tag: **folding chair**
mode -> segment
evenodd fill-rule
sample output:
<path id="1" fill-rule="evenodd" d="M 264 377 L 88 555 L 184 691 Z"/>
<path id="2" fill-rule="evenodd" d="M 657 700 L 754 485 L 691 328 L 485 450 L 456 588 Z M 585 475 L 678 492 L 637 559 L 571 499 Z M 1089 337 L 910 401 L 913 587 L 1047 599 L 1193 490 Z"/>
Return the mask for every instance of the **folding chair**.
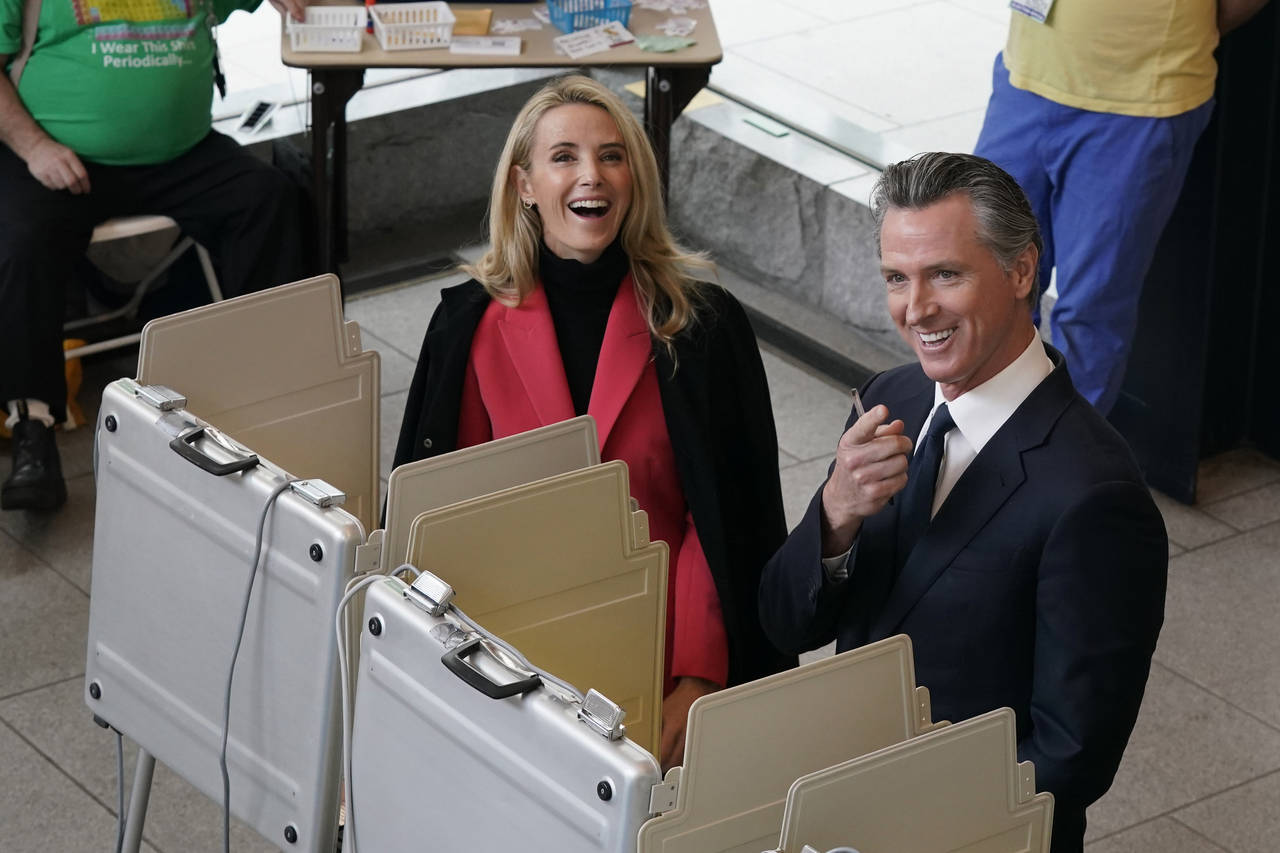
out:
<path id="1" fill-rule="evenodd" d="M 152 271 L 138 282 L 131 297 L 125 305 L 115 310 L 67 322 L 64 326 L 64 332 L 102 324 L 120 318 L 135 319 L 143 299 L 151 286 L 171 265 L 189 249 L 194 248 L 199 259 L 212 302 L 220 302 L 223 297 L 207 250 L 192 238 L 184 235 L 155 267 Z M 169 228 L 177 227 L 177 223 L 170 217 L 155 214 L 114 218 L 100 224 L 93 231 L 91 244 L 105 242 L 157 232 Z M 140 333 L 134 333 L 65 350 L 66 360 L 135 344 L 140 340 Z"/>

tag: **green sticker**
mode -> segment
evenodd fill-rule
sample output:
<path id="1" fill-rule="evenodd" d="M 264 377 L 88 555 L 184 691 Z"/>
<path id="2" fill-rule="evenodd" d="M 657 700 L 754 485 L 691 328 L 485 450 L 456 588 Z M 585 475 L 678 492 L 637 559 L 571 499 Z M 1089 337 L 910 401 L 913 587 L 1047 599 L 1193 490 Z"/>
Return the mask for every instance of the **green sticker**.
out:
<path id="1" fill-rule="evenodd" d="M 654 52 L 671 52 L 687 48 L 696 44 L 695 40 L 689 38 L 660 35 L 636 35 L 636 44 L 642 50 Z"/>

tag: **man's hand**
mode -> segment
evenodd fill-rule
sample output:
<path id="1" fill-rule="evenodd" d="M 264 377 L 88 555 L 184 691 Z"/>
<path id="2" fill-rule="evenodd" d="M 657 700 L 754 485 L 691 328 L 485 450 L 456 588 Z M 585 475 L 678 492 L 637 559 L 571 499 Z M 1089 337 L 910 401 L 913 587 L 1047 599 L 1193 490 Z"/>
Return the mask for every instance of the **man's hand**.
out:
<path id="1" fill-rule="evenodd" d="M 29 171 L 47 189 L 55 191 L 67 190 L 76 195 L 89 193 L 90 189 L 88 173 L 78 156 L 69 148 L 47 137 L 31 150 L 26 159 Z"/>
<path id="2" fill-rule="evenodd" d="M 282 18 L 288 15 L 300 22 L 304 20 L 305 14 L 306 4 L 305 0 L 270 0 L 271 5 L 281 14 Z"/>
<path id="3" fill-rule="evenodd" d="M 839 439 L 833 470 L 822 493 L 823 557 L 836 556 L 849 550 L 860 529 L 863 520 L 881 510 L 893 496 L 905 487 L 912 443 L 903 433 L 904 425 L 900 419 L 886 424 L 890 412 L 884 405 L 877 405 L 857 420 Z"/>
<path id="4" fill-rule="evenodd" d="M 659 760 L 663 773 L 683 760 L 685 740 L 685 731 L 690 707 L 697 698 L 714 692 L 719 689 L 713 682 L 695 677 L 682 677 L 677 679 L 676 685 L 670 694 L 666 696 L 663 702 Z"/>

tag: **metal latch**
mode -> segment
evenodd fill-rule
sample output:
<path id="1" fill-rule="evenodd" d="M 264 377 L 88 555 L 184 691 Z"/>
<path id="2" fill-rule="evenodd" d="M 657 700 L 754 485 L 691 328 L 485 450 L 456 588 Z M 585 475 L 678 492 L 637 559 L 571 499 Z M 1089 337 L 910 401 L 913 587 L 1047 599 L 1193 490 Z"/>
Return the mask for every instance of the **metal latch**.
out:
<path id="1" fill-rule="evenodd" d="M 452 587 L 442 580 L 429 572 L 422 571 L 406 592 L 406 597 L 434 617 L 440 617 L 449 609 L 454 593 Z"/>
<path id="2" fill-rule="evenodd" d="M 346 499 L 345 493 L 325 481 L 318 479 L 297 480 L 290 483 L 291 490 L 312 504 L 323 508 L 342 505 Z"/>
<path id="3" fill-rule="evenodd" d="M 149 385 L 143 386 L 139 385 L 135 387 L 136 396 L 162 412 L 168 412 L 177 409 L 185 408 L 187 404 L 187 398 L 167 387 L 160 385 Z"/>
<path id="4" fill-rule="evenodd" d="M 623 722 L 625 711 L 618 705 L 594 689 L 589 689 L 577 713 L 578 718 L 600 734 L 610 740 L 617 740 L 623 736 L 625 729 Z"/>

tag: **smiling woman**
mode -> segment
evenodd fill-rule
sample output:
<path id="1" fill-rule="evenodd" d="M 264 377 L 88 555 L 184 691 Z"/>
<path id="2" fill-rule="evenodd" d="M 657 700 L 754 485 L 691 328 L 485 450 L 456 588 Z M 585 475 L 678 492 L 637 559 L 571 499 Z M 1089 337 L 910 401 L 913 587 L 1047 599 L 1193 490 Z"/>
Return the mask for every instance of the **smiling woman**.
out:
<path id="1" fill-rule="evenodd" d="M 723 289 L 693 277 L 713 269 L 709 261 L 676 245 L 665 222 L 655 159 L 638 121 L 612 91 L 588 78 L 573 76 L 554 81 L 533 96 L 517 117 L 500 158 L 490 202 L 490 249 L 470 271 L 475 280 L 446 291 L 426 333 L 397 446 L 396 465 L 525 431 L 586 413 L 596 419 L 602 459 L 627 462 L 632 495 L 648 514 L 652 539 L 666 541 L 670 550 L 661 764 L 680 764 L 688 707 L 700 695 L 795 665 L 766 641 L 756 613 L 760 569 L 785 537 L 774 423 L 765 376 L 752 330 L 740 305 Z"/>
<path id="2" fill-rule="evenodd" d="M 610 114 L 592 104 L 567 104 L 548 111 L 537 124 L 527 166 L 512 166 L 524 207 L 531 209 L 536 205 L 545 245 L 557 257 L 588 263 L 596 261 L 617 235 L 622 221 L 630 207 L 632 178 L 625 146 Z"/>

